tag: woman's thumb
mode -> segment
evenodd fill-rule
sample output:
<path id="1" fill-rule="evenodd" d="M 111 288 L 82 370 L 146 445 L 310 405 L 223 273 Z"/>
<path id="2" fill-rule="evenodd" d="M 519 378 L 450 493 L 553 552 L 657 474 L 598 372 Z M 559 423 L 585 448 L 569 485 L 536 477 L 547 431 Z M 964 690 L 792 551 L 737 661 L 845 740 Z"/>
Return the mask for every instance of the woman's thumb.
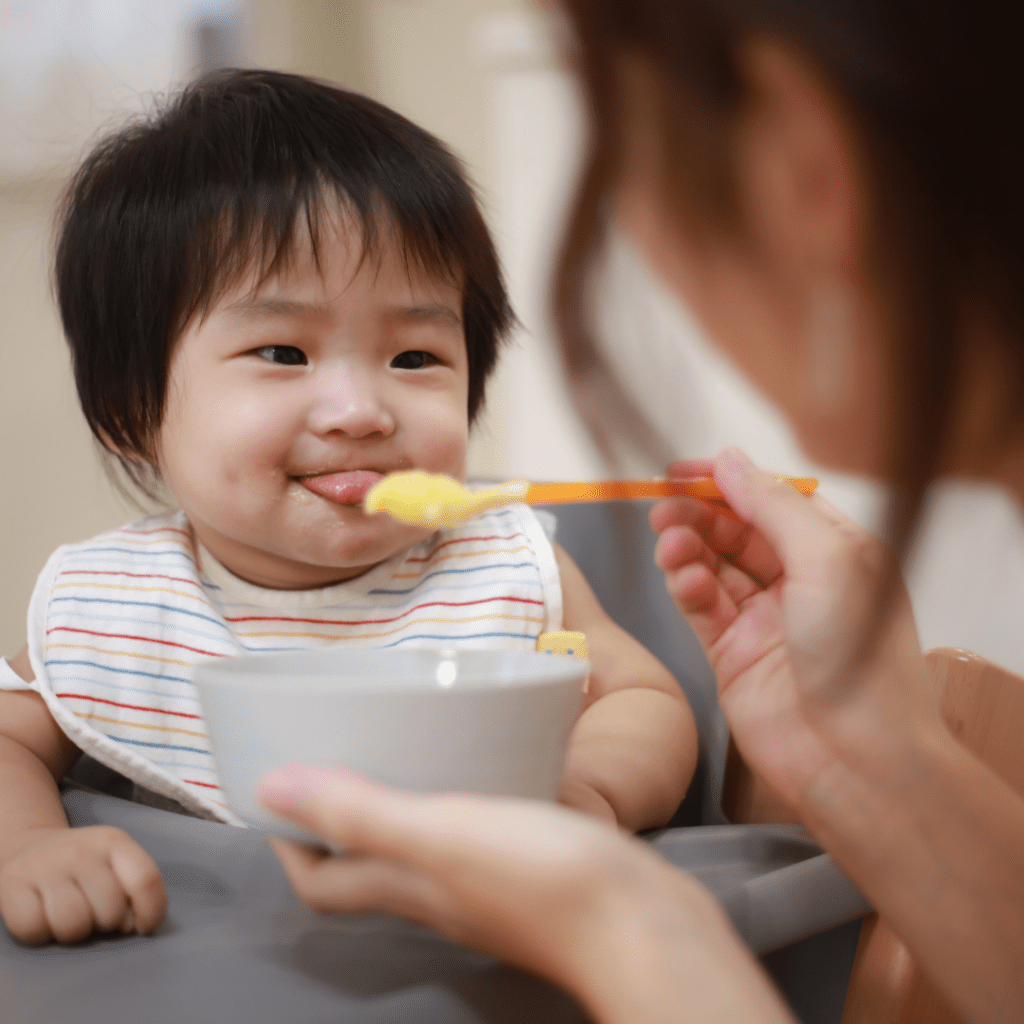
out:
<path id="1" fill-rule="evenodd" d="M 830 524 L 806 497 L 792 487 L 760 469 L 739 448 L 727 448 L 714 460 L 714 477 L 720 491 L 740 518 L 757 528 L 770 542 L 789 572 L 817 549 L 816 541 L 830 531 Z"/>

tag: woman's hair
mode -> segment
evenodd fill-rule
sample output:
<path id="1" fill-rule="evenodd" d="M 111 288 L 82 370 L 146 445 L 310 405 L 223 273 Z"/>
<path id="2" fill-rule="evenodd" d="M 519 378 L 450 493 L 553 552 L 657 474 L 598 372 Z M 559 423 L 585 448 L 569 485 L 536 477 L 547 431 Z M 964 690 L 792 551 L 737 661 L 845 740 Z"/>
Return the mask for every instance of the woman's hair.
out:
<path id="1" fill-rule="evenodd" d="M 469 375 L 468 414 L 471 423 L 481 406 L 485 383 L 513 321 L 497 256 L 471 188 L 457 159 L 434 137 L 378 103 L 322 82 L 279 72 L 230 70 L 211 74 L 185 88 L 153 115 L 105 139 L 89 155 L 66 189 L 59 219 L 54 281 L 64 330 L 70 346 L 80 403 L 93 433 L 144 493 L 154 495 L 153 443 L 163 418 L 171 350 L 188 323 L 255 267 L 259 282 L 288 264 L 301 234 L 308 231 L 316 264 L 322 232 L 339 206 L 361 228 L 364 259 L 397 237 L 407 261 L 460 286 Z"/>
<path id="2" fill-rule="evenodd" d="M 739 114 L 750 96 L 737 59 L 742 42 L 753 37 L 779 39 L 804 56 L 832 87 L 862 144 L 870 193 L 868 257 L 879 280 L 887 282 L 887 315 L 892 318 L 895 437 L 886 458 L 897 487 L 890 536 L 897 550 L 905 548 L 925 489 L 937 471 L 948 435 L 966 338 L 959 332 L 965 315 L 980 310 L 1005 343 L 1018 390 L 1024 378 L 1024 136 L 1018 128 L 1024 97 L 1014 5 L 1001 0 L 978 0 L 970 5 L 942 0 L 562 0 L 571 23 L 578 69 L 589 105 L 592 127 L 589 157 L 571 217 L 554 289 L 555 310 L 572 391 L 597 436 L 608 435 L 610 413 L 627 432 L 640 416 L 580 318 L 587 271 L 600 244 L 606 203 L 621 167 L 619 84 L 613 69 L 624 54 L 641 56 L 654 72 L 658 96 L 649 128 L 658 142 L 678 221 L 692 231 L 742 231 L 730 162 L 730 139 Z M 601 421 L 587 395 L 617 393 L 615 404 L 600 400 Z"/>

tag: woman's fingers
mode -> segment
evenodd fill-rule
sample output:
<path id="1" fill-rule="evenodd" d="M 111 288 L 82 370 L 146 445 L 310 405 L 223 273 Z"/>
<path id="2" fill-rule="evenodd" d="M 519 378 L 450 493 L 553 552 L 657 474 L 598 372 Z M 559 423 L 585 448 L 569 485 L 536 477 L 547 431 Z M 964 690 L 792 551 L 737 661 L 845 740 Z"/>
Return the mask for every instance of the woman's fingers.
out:
<path id="1" fill-rule="evenodd" d="M 652 527 L 659 533 L 670 526 L 679 525 L 689 525 L 702 534 L 708 531 L 717 519 L 722 518 L 706 503 L 696 498 L 687 496 L 660 499 L 653 505 L 649 516 Z"/>
<path id="2" fill-rule="evenodd" d="M 568 812 L 531 805 L 525 809 L 507 802 L 459 797 L 427 797 L 390 790 L 329 767 L 291 765 L 266 777 L 260 791 L 266 807 L 347 848 L 348 854 L 332 857 L 280 840 L 272 844 L 301 900 L 319 912 L 386 912 L 433 927 L 452 938 L 514 959 L 520 955 L 513 933 L 491 932 L 495 915 L 516 915 L 522 898 L 535 901 L 533 892 L 519 893 L 537 842 L 546 843 L 544 825 L 551 816 L 563 824 Z M 587 822 L 587 827 L 608 832 L 607 827 Z M 549 882 L 541 867 L 538 884 Z"/>
<path id="3" fill-rule="evenodd" d="M 839 536 L 862 543 L 867 532 L 815 493 L 809 498 L 756 467 L 741 450 L 733 448 L 724 450 L 715 460 L 695 460 L 675 462 L 667 469 L 670 476 L 699 475 L 711 470 L 725 499 L 740 517 L 739 521 L 718 514 L 707 505 L 693 498 L 667 498 L 654 505 L 650 516 L 653 528 L 661 533 L 674 526 L 690 526 L 714 551 L 767 588 L 787 570 L 792 576 L 794 570 L 820 564 L 822 552 Z"/>
<path id="4" fill-rule="evenodd" d="M 671 479 L 681 479 L 701 477 L 709 477 L 713 475 L 714 459 L 681 459 L 673 462 L 667 467 L 666 476 Z"/>
<path id="5" fill-rule="evenodd" d="M 718 582 L 734 604 L 739 605 L 754 593 L 764 588 L 762 582 L 736 566 L 708 546 L 696 532 L 688 527 L 670 527 L 663 532 L 655 548 L 655 561 L 657 566 L 668 574 L 692 565 L 703 565 Z"/>
<path id="6" fill-rule="evenodd" d="M 735 620 L 738 613 L 738 605 L 730 596 L 717 573 L 704 562 L 699 560 L 684 563 L 674 568 L 666 567 L 659 559 L 659 563 L 665 571 L 666 588 L 670 596 L 682 614 L 686 617 L 705 650 L 711 647 Z M 747 579 L 746 584 L 748 588 L 753 585 Z"/>
<path id="7" fill-rule="evenodd" d="M 415 797 L 404 795 L 397 800 L 392 793 L 342 769 L 316 765 L 296 765 L 267 775 L 261 787 L 260 797 L 266 807 L 341 847 L 388 857 L 405 858 L 427 840 L 431 819 L 414 814 Z"/>
<path id="8" fill-rule="evenodd" d="M 666 527 L 659 538 L 655 552 L 655 562 L 665 573 L 667 590 L 677 606 L 686 617 L 706 651 L 710 651 L 735 621 L 745 603 L 764 589 L 766 581 L 757 578 L 708 545 L 691 525 Z M 664 522 L 677 515 L 673 509 L 665 509 L 659 522 Z M 740 546 L 742 551 L 750 547 L 748 543 Z M 735 524 L 729 522 L 729 528 L 735 532 Z M 768 563 L 762 558 L 761 568 Z M 707 518 L 702 511 L 698 518 Z"/>
<path id="9" fill-rule="evenodd" d="M 675 526 L 687 526 L 694 530 L 711 549 L 748 575 L 762 587 L 770 586 L 782 573 L 782 564 L 773 547 L 762 534 L 748 523 L 719 514 L 698 499 L 684 498 L 663 499 L 651 509 L 650 520 L 653 528 L 661 534 Z"/>
<path id="10" fill-rule="evenodd" d="M 306 905 L 318 913 L 388 913 L 439 928 L 446 916 L 443 895 L 435 881 L 395 861 L 353 854 L 335 856 L 280 839 L 271 839 L 271 844 L 296 892 Z"/>
<path id="11" fill-rule="evenodd" d="M 757 468 L 741 450 L 733 448 L 723 452 L 715 462 L 715 478 L 723 494 L 740 516 L 755 527 L 766 539 L 789 575 L 801 568 L 812 569 L 820 565 L 822 544 L 828 543 L 834 534 L 838 513 L 824 502 L 816 503 Z"/>
<path id="12" fill-rule="evenodd" d="M 516 877 L 530 870 L 529 863 L 558 865 L 578 875 L 577 855 L 585 848 L 589 856 L 618 843 L 618 832 L 584 815 L 545 802 L 497 799 L 456 794 L 432 795 L 409 793 L 378 785 L 337 767 L 312 765 L 290 765 L 265 777 L 259 795 L 265 807 L 351 852 L 381 857 L 436 877 L 468 884 L 473 871 L 482 864 L 497 866 Z M 509 836 L 517 836 L 519 857 L 509 858 Z M 572 836 L 572 842 L 560 842 L 559 837 Z"/>

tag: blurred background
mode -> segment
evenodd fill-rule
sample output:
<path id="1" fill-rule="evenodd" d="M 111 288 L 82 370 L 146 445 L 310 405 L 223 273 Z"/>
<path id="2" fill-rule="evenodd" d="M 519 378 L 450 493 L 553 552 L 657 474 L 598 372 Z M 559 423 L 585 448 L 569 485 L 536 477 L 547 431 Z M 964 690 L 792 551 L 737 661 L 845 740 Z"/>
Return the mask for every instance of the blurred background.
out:
<path id="1" fill-rule="evenodd" d="M 311 74 L 369 94 L 441 137 L 465 163 L 495 234 L 520 326 L 490 386 L 487 407 L 472 440 L 470 472 L 479 478 L 584 479 L 607 474 L 575 416 L 559 376 L 547 308 L 547 280 L 578 163 L 584 128 L 572 82 L 559 61 L 557 21 L 531 0 L 33 0 L 0 0 L 0 437 L 0 568 L 0 653 L 13 654 L 25 641 L 25 611 L 35 577 L 55 547 L 124 523 L 139 514 L 106 480 L 78 407 L 48 279 L 54 208 L 66 176 L 98 135 L 159 102 L 159 97 L 197 74 L 223 66 L 258 66 Z M 875 527 L 883 492 L 869 481 L 829 473 L 804 459 L 778 413 L 721 357 L 623 238 L 613 238 L 601 271 L 599 331 L 615 360 L 680 456 L 710 456 L 726 444 L 739 443 L 761 464 L 788 474 L 820 476 L 822 493 L 856 520 Z M 910 560 L 908 577 L 924 646 L 962 646 L 1024 673 L 1024 522 L 1012 500 L 996 489 L 951 482 L 935 487 L 922 537 Z M 638 456 L 629 468 L 637 474 L 661 471 Z"/>

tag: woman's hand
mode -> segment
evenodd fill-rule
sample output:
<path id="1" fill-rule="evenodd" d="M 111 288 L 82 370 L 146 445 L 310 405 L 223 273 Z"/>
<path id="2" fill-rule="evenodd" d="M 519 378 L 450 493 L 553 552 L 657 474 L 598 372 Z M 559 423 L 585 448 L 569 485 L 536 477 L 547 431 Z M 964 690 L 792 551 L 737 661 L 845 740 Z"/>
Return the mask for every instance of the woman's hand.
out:
<path id="1" fill-rule="evenodd" d="M 54 940 L 64 943 L 81 941 L 94 932 L 150 932 L 162 922 L 167 912 L 167 897 L 156 862 L 129 836 L 119 829 L 102 826 L 76 828 L 37 829 L 25 835 L 0 869 L 0 912 L 12 936 L 28 944 L 39 944 Z"/>
<path id="2" fill-rule="evenodd" d="M 661 533 L 656 554 L 670 592 L 700 638 L 718 679 L 721 704 L 743 757 L 788 803 L 894 928 L 920 968 L 965 1021 L 1022 1020 L 1024 909 L 1020 868 L 1024 846 L 1024 804 L 1013 790 L 956 742 L 940 718 L 939 703 L 921 653 L 907 596 L 897 580 L 886 599 L 882 584 L 892 565 L 882 543 L 815 496 L 808 500 L 754 468 L 740 452 L 726 451 L 710 467 L 676 464 L 669 472 L 686 476 L 713 468 L 716 481 L 740 521 L 718 515 L 693 500 L 666 500 L 652 509 L 652 523 Z"/>
<path id="3" fill-rule="evenodd" d="M 582 814 L 542 802 L 502 800 L 468 796 L 424 796 L 394 792 L 337 769 L 299 766 L 267 777 L 261 795 L 267 807 L 351 852 L 337 858 L 277 839 L 274 847 L 299 895 L 312 908 L 321 912 L 387 912 L 431 926 L 456 941 L 549 976 L 572 971 L 568 958 L 584 955 L 588 935 L 622 898 L 621 889 L 637 886 L 638 867 L 665 866 L 655 854 L 608 825 Z"/>
<path id="4" fill-rule="evenodd" d="M 711 472 L 739 519 L 722 516 L 696 499 L 668 499 L 654 506 L 650 520 L 661 535 L 655 554 L 671 595 L 699 637 L 717 677 L 721 704 L 742 755 L 799 814 L 810 787 L 827 783 L 836 768 L 872 762 L 873 770 L 884 771 L 912 728 L 941 728 L 906 593 L 898 582 L 883 616 L 877 615 L 890 558 L 880 540 L 846 519 L 818 496 L 808 499 L 755 468 L 740 451 L 727 450 L 712 463 L 678 463 L 669 468 L 670 475 L 685 476 Z"/>
<path id="5" fill-rule="evenodd" d="M 453 795 L 429 796 L 397 792 L 328 767 L 292 766 L 266 778 L 260 795 L 266 807 L 349 851 L 337 857 L 281 840 L 271 841 L 300 898 L 318 912 L 387 912 L 427 925 L 457 941 L 541 975 L 574 993 L 600 1021 L 787 1021 L 791 1019 L 755 960 L 737 939 L 714 899 L 694 879 L 673 867 L 641 841 L 582 814 L 542 802 Z"/>

